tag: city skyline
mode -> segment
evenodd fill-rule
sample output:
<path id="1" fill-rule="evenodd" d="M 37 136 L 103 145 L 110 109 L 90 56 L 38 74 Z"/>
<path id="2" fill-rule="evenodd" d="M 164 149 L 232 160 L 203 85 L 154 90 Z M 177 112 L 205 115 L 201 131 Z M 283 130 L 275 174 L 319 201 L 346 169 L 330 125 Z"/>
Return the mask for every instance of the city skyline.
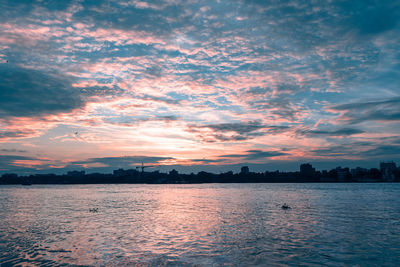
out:
<path id="1" fill-rule="evenodd" d="M 259 1 L 133 1 L 39 1 L 26 2 L 2 1 L 0 7 L 3 11 L 0 20 L 0 173 L 64 173 L 70 170 L 79 170 L 108 172 L 116 168 L 132 168 L 141 164 L 158 166 L 162 170 L 175 169 L 187 173 L 203 170 L 219 173 L 247 165 L 256 171 L 271 170 L 294 171 L 300 163 L 310 162 L 319 169 L 330 169 L 338 166 L 378 168 L 380 162 L 393 161 L 400 164 L 400 17 L 398 1 L 305 2 Z"/>
<path id="2" fill-rule="evenodd" d="M 52 173 L 19 175 L 14 173 L 9 173 L 3 174 L 0 178 L 0 184 L 19 184 L 23 185 L 42 184 L 118 184 L 122 183 L 129 184 L 188 184 L 211 183 L 325 183 L 340 182 L 338 183 L 359 182 L 366 183 L 375 182 L 400 182 L 400 168 L 393 162 L 381 162 L 379 168 L 363 168 L 359 167 L 352 169 L 339 166 L 330 170 L 318 170 L 309 163 L 300 164 L 299 169 L 293 172 L 271 171 L 254 172 L 247 166 L 241 166 L 240 171 L 238 172 L 229 171 L 217 173 L 209 172 L 203 170 L 196 173 L 181 173 L 174 169 L 164 172 L 157 170 L 145 171 L 146 168 L 157 167 L 143 164 L 130 169 L 116 169 L 109 173 L 88 173 L 84 170 L 76 171 L 76 170 L 61 174 Z"/>

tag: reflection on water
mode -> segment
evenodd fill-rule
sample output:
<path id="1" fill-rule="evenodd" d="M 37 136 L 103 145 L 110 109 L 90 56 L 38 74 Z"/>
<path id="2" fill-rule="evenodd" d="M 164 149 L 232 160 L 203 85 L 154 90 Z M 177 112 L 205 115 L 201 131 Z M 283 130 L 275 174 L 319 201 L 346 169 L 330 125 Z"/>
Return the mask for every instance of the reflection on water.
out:
<path id="1" fill-rule="evenodd" d="M 5 266 L 23 264 L 46 265 L 150 265 L 209 266 L 230 265 L 237 266 L 262 265 L 324 265 L 333 266 L 344 265 L 395 266 L 400 264 L 400 184 L 205 184 L 201 185 L 66 185 L 4 186 L 0 187 L 0 263 Z M 284 210 L 280 207 L 286 201 L 293 209 Z M 98 208 L 98 212 L 88 212 L 92 208 Z"/>

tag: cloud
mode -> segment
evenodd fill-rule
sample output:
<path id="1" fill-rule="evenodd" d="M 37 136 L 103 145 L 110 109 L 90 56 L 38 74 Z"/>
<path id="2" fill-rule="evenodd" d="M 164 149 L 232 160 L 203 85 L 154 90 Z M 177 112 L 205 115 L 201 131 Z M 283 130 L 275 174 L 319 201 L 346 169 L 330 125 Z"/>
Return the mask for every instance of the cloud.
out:
<path id="1" fill-rule="evenodd" d="M 82 97 L 89 97 L 94 96 L 98 97 L 105 96 L 112 96 L 110 97 L 122 96 L 124 92 L 125 91 L 117 86 L 110 87 L 106 86 L 83 86 L 85 87 L 81 87 L 79 92 Z"/>
<path id="2" fill-rule="evenodd" d="M 3 152 L 8 152 L 6 153 L 14 152 L 23 153 L 28 152 L 26 150 L 22 150 L 12 149 L 1 149 L 0 151 Z"/>
<path id="3" fill-rule="evenodd" d="M 169 123 L 171 122 L 180 120 L 180 118 L 176 116 L 172 115 L 160 115 L 145 117 L 138 117 L 125 115 L 121 115 L 119 116 L 115 116 L 103 119 L 104 122 L 116 125 L 125 126 L 132 126 L 136 125 L 137 126 L 142 123 L 147 122 L 162 122 Z"/>
<path id="4" fill-rule="evenodd" d="M 283 1 L 229 0 L 225 1 L 139 0 L 120 1 L 114 0 L 84 1 L 0 1 L 1 15 L 0 22 L 0 141 L 14 143 L 19 147 L 33 141 L 43 153 L 57 154 L 60 160 L 72 160 L 79 153 L 71 148 L 71 155 L 65 152 L 65 144 L 72 144 L 77 140 L 53 139 L 52 136 L 71 136 L 71 127 L 96 138 L 98 146 L 89 148 L 87 157 L 96 158 L 112 154 L 105 143 L 118 144 L 119 155 L 130 155 L 132 151 L 143 151 L 143 142 L 149 143 L 147 153 L 178 158 L 191 153 L 199 155 L 198 151 L 208 150 L 212 161 L 227 147 L 232 155 L 250 155 L 268 158 L 269 153 L 280 153 L 284 146 L 296 147 L 296 152 L 283 157 L 319 156 L 308 150 L 321 148 L 320 153 L 329 156 L 351 157 L 355 154 L 344 146 L 358 145 L 365 152 L 370 148 L 391 155 L 389 143 L 376 138 L 366 146 L 359 142 L 368 137 L 393 134 L 399 131 L 399 63 L 399 1 L 358 0 L 350 1 Z M 248 152 L 267 145 L 269 151 Z M 93 162 L 88 164 L 106 165 L 106 163 Z M 153 141 L 158 142 L 156 147 L 150 147 Z M 371 152 L 362 155 L 376 157 Z M 352 103 L 338 104 L 351 99 Z M 37 137 L 30 140 L 25 137 Z"/>
<path id="5" fill-rule="evenodd" d="M 225 158 L 243 158 L 243 160 L 258 160 L 262 159 L 269 158 L 286 155 L 287 153 L 280 151 L 272 151 L 252 150 L 247 150 L 245 154 L 231 154 L 221 155 L 218 157 Z"/>
<path id="6" fill-rule="evenodd" d="M 201 164 L 214 163 L 219 163 L 224 161 L 224 159 L 192 159 L 189 161 L 194 162 L 197 164 Z"/>
<path id="7" fill-rule="evenodd" d="M 374 138 L 361 141 L 352 141 L 341 144 L 332 144 L 329 146 L 322 147 L 315 149 L 309 150 L 317 157 L 322 157 L 335 158 L 348 159 L 377 160 L 400 159 L 400 138 L 397 136 L 391 136 L 393 137 Z"/>
<path id="8" fill-rule="evenodd" d="M 381 157 L 383 156 L 388 157 L 388 156 L 400 158 L 400 145 L 388 144 L 384 144 L 382 145 L 378 145 L 376 146 L 372 149 L 365 151 L 362 155 L 368 158 L 375 157 Z"/>
<path id="9" fill-rule="evenodd" d="M 174 99 L 167 97 L 163 96 L 159 96 L 149 95 L 146 94 L 142 96 L 138 96 L 138 98 L 149 101 L 159 102 L 167 104 L 178 105 L 180 102 L 180 100 Z"/>
<path id="10" fill-rule="evenodd" d="M 2 168 L 9 167 L 13 161 L 18 160 L 32 160 L 36 158 L 33 158 L 24 156 L 12 155 L 0 155 L 0 167 Z"/>
<path id="11" fill-rule="evenodd" d="M 74 13 L 73 18 L 85 24 L 93 24 L 103 28 L 112 28 L 125 30 L 130 29 L 142 31 L 152 32 L 160 36 L 171 34 L 171 26 L 174 24 L 172 20 L 168 20 L 169 17 L 182 18 L 184 13 L 179 2 L 169 5 L 167 1 L 161 1 L 155 5 L 159 7 L 164 7 L 162 10 L 147 8 L 143 5 L 140 6 L 132 4 L 129 8 L 126 7 L 129 2 L 105 1 L 97 1 L 94 3 L 86 2 L 78 12 Z M 154 6 L 150 4 L 145 5 L 148 7 Z"/>
<path id="12" fill-rule="evenodd" d="M 208 128 L 218 132 L 235 132 L 242 135 L 262 129 L 266 127 L 259 122 L 257 121 L 252 121 L 254 122 L 234 123 L 229 123 L 213 124 L 201 126 L 202 127 Z"/>
<path id="13" fill-rule="evenodd" d="M 254 138 L 258 136 L 263 136 L 269 134 L 277 134 L 282 133 L 288 131 L 291 127 L 287 126 L 267 125 L 263 124 L 259 121 L 247 121 L 249 122 L 225 123 L 216 124 L 200 125 L 190 125 L 188 131 L 197 134 L 201 137 L 203 141 L 208 142 L 214 142 L 219 141 L 223 142 L 232 141 L 241 141 Z"/>
<path id="14" fill-rule="evenodd" d="M 342 129 L 330 130 L 309 130 L 300 129 L 302 130 L 297 130 L 296 133 L 309 136 L 316 136 L 314 137 L 322 136 L 320 137 L 329 136 L 347 136 L 364 133 L 365 131 L 359 129 L 351 128 L 340 128 Z"/>
<path id="15" fill-rule="evenodd" d="M 245 93 L 253 96 L 265 95 L 268 92 L 272 90 L 268 88 L 265 88 L 257 86 L 255 87 L 251 87 L 245 91 Z"/>
<path id="16" fill-rule="evenodd" d="M 366 5 L 364 1 L 360 0 L 356 1 L 337 3 L 337 7 L 346 15 L 344 22 L 348 25 L 357 29 L 359 35 L 366 35 L 368 36 L 380 34 L 395 28 L 398 24 L 400 20 L 399 18 L 400 12 L 399 8 L 400 6 L 397 1 L 381 1 L 375 0 Z"/>
<path id="17" fill-rule="evenodd" d="M 335 112 L 341 112 L 339 119 L 347 123 L 352 124 L 360 123 L 366 121 L 400 121 L 400 97 L 395 97 L 387 99 L 367 101 L 336 105 L 329 108 L 330 111 Z"/>
<path id="18" fill-rule="evenodd" d="M 44 159 L 40 158 L 26 156 L 10 155 L 0 155 L 0 171 L 3 172 L 11 171 L 20 172 L 30 172 L 34 171 L 38 169 L 48 169 L 52 167 L 52 165 L 48 159 Z"/>
<path id="19" fill-rule="evenodd" d="M 170 160 L 174 158 L 170 157 L 159 157 L 139 156 L 123 156 L 119 157 L 112 157 L 92 158 L 81 161 L 75 161 L 70 163 L 72 164 L 81 166 L 93 164 L 102 164 L 106 166 L 119 168 L 122 167 L 131 167 L 135 165 L 140 166 L 141 163 L 154 164 L 159 164 L 163 161 L 166 160 Z"/>
<path id="20" fill-rule="evenodd" d="M 84 102 L 81 98 L 78 91 L 72 87 L 70 81 L 64 76 L 54 73 L 46 73 L 39 71 L 10 66 L 7 64 L 0 64 L 0 117 L 7 117 L 18 116 L 27 117 L 61 113 L 62 112 L 70 112 L 75 109 L 80 108 L 84 106 Z"/>
<path id="21" fill-rule="evenodd" d="M 277 117 L 291 122 L 297 120 L 306 114 L 306 111 L 298 104 L 297 104 L 287 96 L 278 96 L 273 98 L 259 100 L 249 101 L 249 104 L 254 108 L 259 110 L 263 110 Z"/>
<path id="22" fill-rule="evenodd" d="M 145 73 L 151 77 L 161 77 L 162 75 L 163 70 L 162 69 L 160 66 L 154 66 L 147 68 L 145 71 Z"/>
<path id="23" fill-rule="evenodd" d="M 20 130 L 14 129 L 16 130 L 0 130 L 0 141 L 3 139 L 7 140 L 8 139 L 23 138 L 30 137 L 34 136 L 38 134 L 38 131 L 30 129 L 24 129 Z"/>
<path id="24" fill-rule="evenodd" d="M 396 27 L 399 22 L 399 3 L 396 1 L 382 1 L 376 0 L 370 1 L 367 5 L 364 0 L 321 2 L 316 1 L 314 2 L 292 1 L 288 2 L 276 1 L 259 1 L 243 0 L 244 6 L 252 6 L 252 16 L 256 15 L 261 20 L 268 22 L 273 18 L 274 23 L 270 23 L 271 31 L 275 34 L 281 33 L 281 35 L 291 39 L 294 44 L 312 48 L 318 45 L 322 45 L 337 41 L 342 37 L 348 37 L 350 33 L 355 38 L 362 39 L 364 35 L 369 37 L 383 33 Z M 336 40 L 329 40 L 329 36 L 337 36 Z M 302 28 L 297 26 L 302 24 Z"/>
<path id="25" fill-rule="evenodd" d="M 247 122 L 231 123 L 211 124 L 202 126 L 197 126 L 203 128 L 208 128 L 214 130 L 218 132 L 235 132 L 241 135 L 243 135 L 251 133 L 262 129 L 266 130 L 266 132 L 270 133 L 274 133 L 274 134 L 283 132 L 289 129 L 289 126 L 283 126 L 267 125 L 263 124 L 259 121 L 251 121 Z"/>

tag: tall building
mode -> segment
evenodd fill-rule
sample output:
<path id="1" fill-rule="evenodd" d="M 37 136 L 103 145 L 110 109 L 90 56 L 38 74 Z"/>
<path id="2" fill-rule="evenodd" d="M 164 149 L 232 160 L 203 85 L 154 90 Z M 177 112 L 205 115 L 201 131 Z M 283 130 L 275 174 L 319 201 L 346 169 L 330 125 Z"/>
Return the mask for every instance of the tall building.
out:
<path id="1" fill-rule="evenodd" d="M 241 170 L 240 174 L 249 174 L 249 167 L 247 166 L 243 166 L 242 168 L 241 166 Z"/>
<path id="2" fill-rule="evenodd" d="M 177 177 L 179 175 L 178 171 L 177 171 L 174 169 L 170 171 L 169 174 L 169 175 L 173 177 Z"/>
<path id="3" fill-rule="evenodd" d="M 380 165 L 380 169 L 382 176 L 382 180 L 385 181 L 394 181 L 395 177 L 394 173 L 396 169 L 396 164 L 393 162 L 381 162 Z"/>
<path id="4" fill-rule="evenodd" d="M 349 168 L 343 168 L 339 166 L 335 169 L 337 174 L 337 179 L 340 183 L 340 181 L 344 181 L 349 180 L 348 177 L 349 179 L 350 173 Z"/>
<path id="5" fill-rule="evenodd" d="M 369 169 L 358 167 L 354 169 L 351 169 L 351 175 L 354 177 L 361 177 L 361 178 L 365 176 L 366 174 L 367 176 L 368 170 Z"/>
<path id="6" fill-rule="evenodd" d="M 306 175 L 314 175 L 315 173 L 315 167 L 314 169 L 310 163 L 304 163 L 306 164 L 301 164 L 300 167 L 300 173 Z"/>

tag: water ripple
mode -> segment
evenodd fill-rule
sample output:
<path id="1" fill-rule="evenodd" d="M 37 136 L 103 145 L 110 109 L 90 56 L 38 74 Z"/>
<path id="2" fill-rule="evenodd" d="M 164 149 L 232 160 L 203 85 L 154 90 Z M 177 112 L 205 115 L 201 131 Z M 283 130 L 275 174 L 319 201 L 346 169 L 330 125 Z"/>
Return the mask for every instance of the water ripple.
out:
<path id="1" fill-rule="evenodd" d="M 243 266 L 336 266 L 341 265 L 400 266 L 400 193 L 400 184 L 206 184 L 198 185 L 35 185 L 30 187 L 14 186 L 0 186 L 0 265 L 28 265 L 51 266 L 75 265 L 92 266 Z M 283 210 L 279 207 L 286 201 L 293 209 Z M 97 212 L 88 212 L 96 207 Z"/>

